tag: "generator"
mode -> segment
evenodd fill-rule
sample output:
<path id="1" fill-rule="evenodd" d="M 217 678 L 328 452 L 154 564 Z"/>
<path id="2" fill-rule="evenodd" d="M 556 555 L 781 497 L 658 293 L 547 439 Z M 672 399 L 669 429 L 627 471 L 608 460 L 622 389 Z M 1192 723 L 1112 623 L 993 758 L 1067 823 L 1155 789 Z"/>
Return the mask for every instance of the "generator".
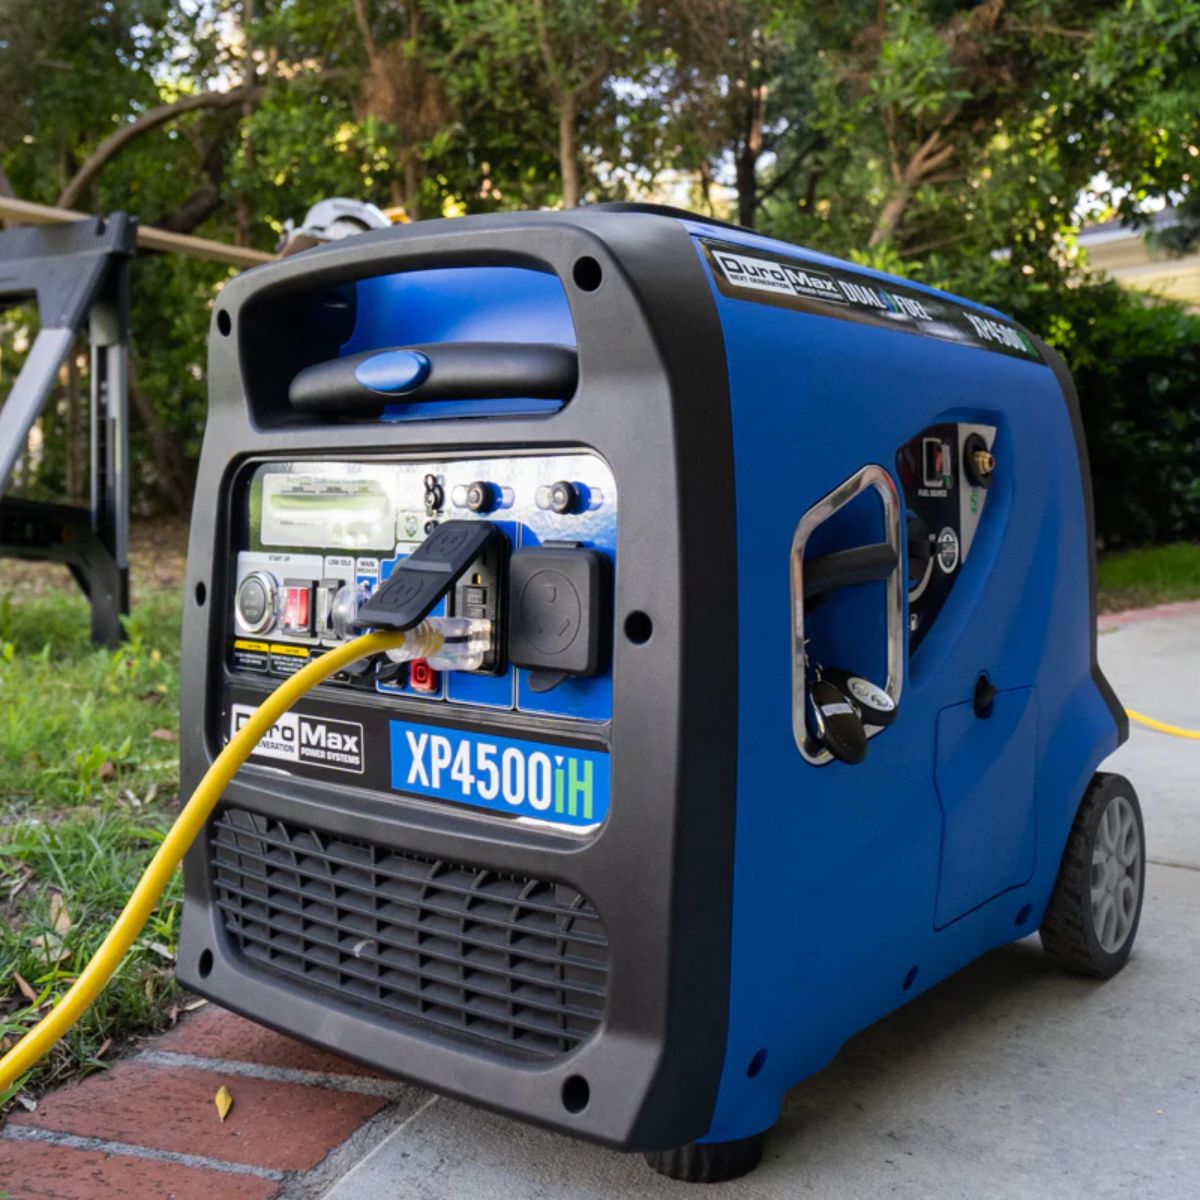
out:
<path id="1" fill-rule="evenodd" d="M 209 365 L 210 410 L 191 525 L 181 679 L 184 792 L 278 681 L 363 629 L 439 628 L 455 652 L 361 660 L 310 692 L 261 741 L 188 856 L 178 975 L 186 986 L 258 1022 L 449 1095 L 611 1147 L 643 1152 L 660 1172 L 697 1182 L 732 1178 L 754 1167 L 786 1091 L 827 1064 L 845 1040 L 989 950 L 1035 932 L 1066 967 L 1103 978 L 1124 965 L 1137 929 L 1144 879 L 1144 834 L 1135 790 L 1097 767 L 1127 737 L 1126 717 L 1097 665 L 1092 500 L 1077 398 L 1061 357 L 1002 312 L 716 221 L 656 206 L 601 205 L 574 211 L 474 216 L 371 231 L 233 278 L 214 306 Z"/>

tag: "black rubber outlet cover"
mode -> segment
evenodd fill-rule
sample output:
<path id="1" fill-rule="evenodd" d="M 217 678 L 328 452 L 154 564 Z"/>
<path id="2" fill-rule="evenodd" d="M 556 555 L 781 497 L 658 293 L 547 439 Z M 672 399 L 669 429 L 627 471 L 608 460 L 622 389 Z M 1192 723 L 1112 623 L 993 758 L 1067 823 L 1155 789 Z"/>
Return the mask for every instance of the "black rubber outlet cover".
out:
<path id="1" fill-rule="evenodd" d="M 490 522 L 451 520 L 438 526 L 412 554 L 402 561 L 360 609 L 354 624 L 357 629 L 378 628 L 403 631 L 415 627 L 451 589 L 498 531 Z"/>
<path id="2" fill-rule="evenodd" d="M 511 557 L 509 571 L 510 620 L 509 631 L 509 658 L 517 665 L 529 669 L 562 672 L 572 675 L 594 674 L 600 665 L 604 559 L 598 552 L 590 549 L 544 546 L 519 549 Z"/>

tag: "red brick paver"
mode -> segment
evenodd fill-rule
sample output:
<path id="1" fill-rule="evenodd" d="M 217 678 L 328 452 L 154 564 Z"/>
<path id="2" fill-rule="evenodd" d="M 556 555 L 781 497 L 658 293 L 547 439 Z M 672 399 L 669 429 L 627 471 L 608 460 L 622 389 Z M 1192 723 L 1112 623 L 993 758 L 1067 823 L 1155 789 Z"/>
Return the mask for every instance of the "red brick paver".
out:
<path id="1" fill-rule="evenodd" d="M 382 1078 L 379 1074 L 336 1055 L 299 1042 L 228 1012 L 214 1005 L 209 1005 L 188 1018 L 155 1042 L 155 1049 L 198 1056 L 233 1060 L 267 1066 L 323 1073 Z"/>
<path id="2" fill-rule="evenodd" d="M 44 1097 L 34 1113 L 14 1115 L 11 1123 L 238 1163 L 289 1171 L 311 1169 L 387 1103 L 384 1098 L 207 1071 L 161 1067 L 131 1061 Z M 218 1120 L 213 1096 L 224 1083 L 234 1096 L 234 1108 L 224 1123 Z"/>
<path id="3" fill-rule="evenodd" d="M 246 1175 L 239 1175 L 122 1155 L 111 1155 L 49 1144 L 0 1139 L 0 1193 L 15 1200 L 148 1200 L 160 1197 L 182 1200 L 269 1200 L 278 1193 L 280 1185 L 272 1180 Z"/>

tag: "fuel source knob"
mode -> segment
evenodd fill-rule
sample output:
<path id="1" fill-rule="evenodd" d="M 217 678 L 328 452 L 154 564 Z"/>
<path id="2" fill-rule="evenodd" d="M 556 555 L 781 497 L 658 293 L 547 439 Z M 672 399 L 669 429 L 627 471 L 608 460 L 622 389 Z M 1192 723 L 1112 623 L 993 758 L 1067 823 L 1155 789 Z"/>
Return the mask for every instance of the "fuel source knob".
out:
<path id="1" fill-rule="evenodd" d="M 275 623 L 278 606 L 278 581 L 266 571 L 255 571 L 245 576 L 238 586 L 235 601 L 235 613 L 238 623 L 244 631 L 254 634 L 262 633 L 270 629 Z"/>
<path id="2" fill-rule="evenodd" d="M 491 511 L 495 506 L 495 489 L 488 481 L 475 481 L 466 486 L 465 499 L 465 507 L 471 512 L 483 514 Z"/>
<path id="3" fill-rule="evenodd" d="M 578 486 L 570 481 L 559 481 L 546 486 L 538 487 L 535 498 L 538 507 L 561 516 L 575 511 L 579 508 L 580 494 Z"/>

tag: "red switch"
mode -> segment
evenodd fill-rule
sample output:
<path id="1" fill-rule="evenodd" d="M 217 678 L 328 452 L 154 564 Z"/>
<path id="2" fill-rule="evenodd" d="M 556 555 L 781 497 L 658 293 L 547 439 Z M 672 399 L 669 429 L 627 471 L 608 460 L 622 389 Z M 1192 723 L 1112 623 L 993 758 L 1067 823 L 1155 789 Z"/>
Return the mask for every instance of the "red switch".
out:
<path id="1" fill-rule="evenodd" d="M 285 580 L 281 627 L 282 632 L 308 637 L 312 631 L 312 603 L 313 585 L 311 581 Z"/>

